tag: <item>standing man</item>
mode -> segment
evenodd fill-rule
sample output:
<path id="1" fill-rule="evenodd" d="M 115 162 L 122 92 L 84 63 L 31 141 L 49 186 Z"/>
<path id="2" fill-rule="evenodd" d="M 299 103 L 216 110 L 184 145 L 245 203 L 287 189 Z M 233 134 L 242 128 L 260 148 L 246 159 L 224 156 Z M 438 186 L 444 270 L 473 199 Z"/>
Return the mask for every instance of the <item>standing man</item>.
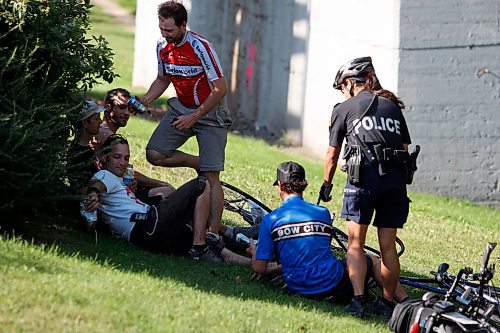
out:
<path id="1" fill-rule="evenodd" d="M 167 167 L 190 167 L 202 173 L 208 180 L 211 186 L 211 201 L 207 239 L 217 240 L 223 208 L 223 193 L 219 178 L 220 172 L 224 169 L 225 149 L 227 138 L 227 129 L 232 122 L 224 97 L 227 91 L 227 84 L 222 72 L 218 57 L 209 41 L 187 29 L 187 11 L 183 5 L 174 1 L 167 1 L 158 7 L 159 26 L 162 36 L 157 45 L 158 75 L 147 92 L 140 100 L 146 106 L 159 97 L 172 82 L 178 97 L 168 100 L 169 110 L 156 129 L 147 146 L 147 159 L 151 164 Z M 191 136 L 196 136 L 199 148 L 199 157 L 182 152 L 178 150 Z"/>
<path id="2" fill-rule="evenodd" d="M 366 274 L 366 258 L 363 251 L 367 230 L 374 214 L 373 224 L 377 229 L 381 258 L 381 271 L 383 295 L 372 309 L 377 313 L 388 316 L 394 307 L 393 302 L 400 272 L 400 266 L 395 244 L 397 229 L 403 227 L 409 212 L 409 200 L 406 187 L 407 165 L 409 160 L 408 147 L 411 141 L 406 122 L 402 112 L 405 104 L 391 92 L 382 88 L 375 73 L 371 57 L 362 57 L 350 61 L 339 69 L 332 87 L 341 91 L 347 99 L 333 109 L 330 125 L 330 140 L 324 167 L 324 182 L 319 193 L 320 199 L 326 202 L 331 200 L 332 181 L 344 139 L 347 140 L 345 154 L 348 180 L 345 186 L 341 217 L 347 220 L 348 240 L 347 263 L 349 274 L 354 290 L 354 296 L 349 307 L 349 312 L 353 315 L 362 315 L 366 310 L 367 297 L 364 282 Z"/>

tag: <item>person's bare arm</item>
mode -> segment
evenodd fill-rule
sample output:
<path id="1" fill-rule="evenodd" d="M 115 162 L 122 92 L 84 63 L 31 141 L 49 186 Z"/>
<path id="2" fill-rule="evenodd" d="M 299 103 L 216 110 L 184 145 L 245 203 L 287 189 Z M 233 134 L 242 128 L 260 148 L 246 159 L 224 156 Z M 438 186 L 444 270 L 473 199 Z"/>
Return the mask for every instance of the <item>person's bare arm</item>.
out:
<path id="1" fill-rule="evenodd" d="M 266 269 L 268 265 L 268 261 L 266 260 L 260 260 L 256 259 L 256 249 L 255 244 L 253 239 L 250 239 L 250 244 L 247 250 L 247 251 L 251 256 L 251 267 L 254 272 L 260 275 L 263 275 L 266 271 Z"/>
<path id="2" fill-rule="evenodd" d="M 156 187 L 171 186 L 169 183 L 156 179 L 151 178 L 137 171 L 134 171 L 134 178 L 137 182 L 139 187 L 147 187 L 154 188 Z"/>
<path id="3" fill-rule="evenodd" d="M 170 78 L 168 76 L 164 76 L 158 75 L 156 79 L 155 79 L 146 93 L 141 99 L 140 97 L 140 102 L 146 106 L 147 107 L 154 101 L 161 96 L 166 89 L 167 89 L 171 82 Z"/>
<path id="4" fill-rule="evenodd" d="M 338 147 L 329 146 L 327 152 L 324 163 L 324 185 L 332 186 L 331 185 L 334 174 L 335 173 L 341 149 Z"/>
<path id="5" fill-rule="evenodd" d="M 88 188 L 87 191 L 87 201 L 85 209 L 88 211 L 93 211 L 98 208 L 99 204 L 99 194 L 107 189 L 103 182 L 97 180 L 90 183 Z"/>
<path id="6" fill-rule="evenodd" d="M 205 101 L 199 106 L 195 112 L 190 115 L 185 115 L 178 117 L 176 121 L 172 124 L 176 129 L 181 130 L 190 128 L 199 120 L 205 115 L 213 110 L 216 105 L 223 99 L 227 92 L 227 85 L 226 81 L 224 77 L 220 78 L 211 82 L 212 86 L 211 92 Z"/>

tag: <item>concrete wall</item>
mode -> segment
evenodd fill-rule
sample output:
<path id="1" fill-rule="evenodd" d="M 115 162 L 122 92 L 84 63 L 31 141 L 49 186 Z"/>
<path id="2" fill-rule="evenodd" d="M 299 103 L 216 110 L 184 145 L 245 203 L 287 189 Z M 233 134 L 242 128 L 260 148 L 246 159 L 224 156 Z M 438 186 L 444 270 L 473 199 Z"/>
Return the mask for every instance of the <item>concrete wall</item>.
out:
<path id="1" fill-rule="evenodd" d="M 408 106 L 406 116 L 414 142 L 422 145 L 422 150 L 415 187 L 427 192 L 466 198 L 474 201 L 500 204 L 500 113 L 500 76 L 500 0 L 452 1 L 406 1 L 401 1 L 399 93 Z M 480 67 L 486 67 L 498 75 L 485 74 L 478 78 L 477 72 Z"/>
<path id="2" fill-rule="evenodd" d="M 397 91 L 398 86 L 399 46 L 399 1 L 392 0 L 380 1 L 361 0 L 353 1 L 334 1 L 312 0 L 311 7 L 310 31 L 307 70 L 307 79 L 305 85 L 305 105 L 303 127 L 303 145 L 309 148 L 322 158 L 326 151 L 328 144 L 328 129 L 332 109 L 334 105 L 345 100 L 342 94 L 338 91 L 333 89 L 332 85 L 338 69 L 347 61 L 354 58 L 364 56 L 371 56 L 382 84 L 386 89 Z M 357 18 L 353 24 L 353 14 Z"/>

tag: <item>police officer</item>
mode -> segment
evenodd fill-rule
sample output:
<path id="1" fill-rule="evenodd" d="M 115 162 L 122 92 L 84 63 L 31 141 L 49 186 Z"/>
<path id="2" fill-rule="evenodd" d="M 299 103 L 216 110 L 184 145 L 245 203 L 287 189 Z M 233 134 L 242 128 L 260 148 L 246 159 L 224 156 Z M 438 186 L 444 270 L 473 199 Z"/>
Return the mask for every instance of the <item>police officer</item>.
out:
<path id="1" fill-rule="evenodd" d="M 352 315 L 359 316 L 366 312 L 389 316 L 394 308 L 393 299 L 400 271 L 400 267 L 395 245 L 397 228 L 401 228 L 406 221 L 409 210 L 409 202 L 406 189 L 406 166 L 408 145 L 411 141 L 407 126 L 402 112 L 405 104 L 391 92 L 382 88 L 375 73 L 371 57 L 362 57 L 350 61 L 339 69 L 333 87 L 341 91 L 348 100 L 335 106 L 331 116 L 329 145 L 324 166 L 324 182 L 320 191 L 320 199 L 326 202 L 331 200 L 332 181 L 339 157 L 342 144 L 346 138 L 345 154 L 348 179 L 344 192 L 341 216 L 347 220 L 349 245 L 347 255 L 347 263 L 349 274 L 354 290 L 354 296 L 347 308 Z M 382 278 L 383 296 L 373 304 L 367 304 L 364 283 L 366 272 L 366 261 L 363 249 L 365 243 L 366 233 L 375 211 L 373 225 L 377 228 L 382 264 Z"/>

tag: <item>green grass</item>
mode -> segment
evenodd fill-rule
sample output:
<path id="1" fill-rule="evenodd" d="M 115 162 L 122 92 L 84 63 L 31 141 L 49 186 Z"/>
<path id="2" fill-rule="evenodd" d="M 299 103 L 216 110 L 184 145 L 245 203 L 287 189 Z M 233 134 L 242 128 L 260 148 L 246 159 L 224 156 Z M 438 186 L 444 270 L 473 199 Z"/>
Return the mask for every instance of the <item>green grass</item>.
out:
<path id="1" fill-rule="evenodd" d="M 376 318 L 365 321 L 351 318 L 344 313 L 341 307 L 324 304 L 281 293 L 271 286 L 251 281 L 249 269 L 221 264 L 194 263 L 182 258 L 150 254 L 100 233 L 96 246 L 94 236 L 74 227 L 74 222 L 62 217 L 55 217 L 41 225 L 34 243 L 5 236 L 0 238 L 0 327 L 7 332 L 35 331 L 40 332 L 60 331 L 83 332 L 144 332 L 234 332 L 325 332 L 329 331 L 350 332 L 387 332 L 386 324 Z M 477 271 L 485 241 L 499 241 L 499 210 L 473 205 L 463 201 L 410 192 L 413 201 L 409 221 L 400 234 L 408 249 L 401 259 L 403 273 L 425 275 L 443 261 L 450 263 L 452 272 L 467 264 Z M 259 197 L 273 208 L 280 204 L 275 188 L 271 186 L 275 176 L 275 164 L 287 160 L 296 160 L 305 166 L 310 185 L 304 197 L 314 202 L 321 182 L 322 162 L 291 154 L 277 147 L 269 146 L 264 141 L 230 134 L 227 147 L 226 170 L 222 175 L 223 179 Z M 150 166 L 144 159 L 144 147 L 155 126 L 152 122 L 133 117 L 124 131 L 131 142 L 132 162 L 137 170 L 179 185 L 195 175 L 192 171 L 183 168 L 169 169 Z M 326 206 L 338 213 L 345 174 L 339 173 L 335 177 L 334 200 Z M 190 139 L 185 150 L 196 154 L 196 142 Z M 337 225 L 343 228 L 343 224 L 337 220 Z M 369 235 L 373 239 L 374 229 Z"/>
<path id="2" fill-rule="evenodd" d="M 92 92 L 104 96 L 105 92 L 112 88 L 119 87 L 130 88 L 132 80 L 132 72 L 134 56 L 134 34 L 124 29 L 116 23 L 113 17 L 101 11 L 99 7 L 96 6 L 92 8 L 91 15 L 92 28 L 89 34 L 98 36 L 101 35 L 108 41 L 109 45 L 113 50 L 115 54 L 113 58 L 115 71 L 120 77 L 116 78 L 111 84 L 105 83 L 96 87 Z"/>
<path id="3" fill-rule="evenodd" d="M 118 3 L 123 7 L 127 9 L 131 14 L 135 15 L 136 11 L 136 0 L 118 0 Z"/>
<path id="4" fill-rule="evenodd" d="M 0 236 L 0 332 L 270 332 L 388 332 L 386 324 L 377 319 L 359 320 L 348 317 L 340 307 L 311 301 L 278 292 L 271 286 L 251 281 L 249 269 L 219 264 L 193 263 L 182 258 L 157 255 L 142 251 L 103 234 L 99 234 L 97 245 L 93 235 L 76 228 L 72 220 L 59 216 L 40 219 L 34 228 L 20 227 L 29 230 L 23 237 L 35 237 L 33 242 L 10 236 Z M 499 241 L 499 210 L 473 205 L 464 201 L 411 192 L 412 205 L 408 223 L 399 235 L 405 242 L 407 249 L 401 260 L 403 273 L 425 275 L 443 261 L 448 261 L 453 272 L 466 265 L 477 270 L 486 241 Z M 275 188 L 271 186 L 275 176 L 275 166 L 282 161 L 295 160 L 305 166 L 310 185 L 304 196 L 315 203 L 322 178 L 322 162 L 287 152 L 279 147 L 268 146 L 264 141 L 230 134 L 226 152 L 226 170 L 221 174 L 223 179 L 258 197 L 271 207 L 277 207 L 280 201 Z M 93 8 L 93 34 L 104 34 L 115 51 L 116 71 L 122 76 L 110 85 L 101 85 L 91 93 L 101 99 L 107 89 L 120 86 L 130 89 L 133 51 L 133 35 L 124 31 L 107 15 Z M 144 159 L 144 148 L 155 127 L 154 123 L 134 117 L 121 132 L 127 135 L 131 143 L 132 161 L 135 169 L 151 176 L 169 181 L 178 186 L 196 174 L 183 168 L 169 169 L 150 166 Z M 338 171 L 334 181 L 334 200 L 326 206 L 338 215 L 345 175 Z M 192 153 L 197 151 L 196 141 L 190 140 L 182 149 Z M 374 230 L 370 229 L 369 242 L 375 244 Z M 335 221 L 336 225 L 343 228 L 343 222 Z M 232 221 L 230 214 L 224 220 Z"/>

